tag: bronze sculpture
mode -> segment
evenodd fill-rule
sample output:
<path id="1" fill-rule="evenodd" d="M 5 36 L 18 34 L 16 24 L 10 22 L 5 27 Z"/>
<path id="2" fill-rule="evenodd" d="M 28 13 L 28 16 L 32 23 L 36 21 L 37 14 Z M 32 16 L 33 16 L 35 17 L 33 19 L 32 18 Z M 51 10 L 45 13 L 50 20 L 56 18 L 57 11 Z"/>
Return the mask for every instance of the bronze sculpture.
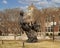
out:
<path id="1" fill-rule="evenodd" d="M 21 12 L 20 15 L 21 16 L 23 21 L 20 22 L 21 27 L 23 30 L 23 32 L 24 30 L 28 38 L 28 40 L 26 41 L 31 42 L 37 42 L 38 41 L 37 36 L 37 32 L 39 32 L 40 26 L 41 25 L 38 25 L 36 21 L 34 23 L 30 22 L 31 23 L 24 22 L 24 18 L 23 20 L 24 15 L 23 14 L 25 13 Z"/>

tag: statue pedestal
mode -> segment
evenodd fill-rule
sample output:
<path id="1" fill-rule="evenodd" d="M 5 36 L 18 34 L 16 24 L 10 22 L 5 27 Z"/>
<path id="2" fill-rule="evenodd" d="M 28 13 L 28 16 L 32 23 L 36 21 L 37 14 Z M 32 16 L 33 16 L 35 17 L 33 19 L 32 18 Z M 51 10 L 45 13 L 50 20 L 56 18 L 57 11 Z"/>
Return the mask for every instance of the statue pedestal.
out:
<path id="1" fill-rule="evenodd" d="M 26 34 L 28 38 L 27 42 L 37 42 L 38 41 L 37 36 L 37 32 L 33 31 L 28 31 L 30 32 L 26 32 Z"/>

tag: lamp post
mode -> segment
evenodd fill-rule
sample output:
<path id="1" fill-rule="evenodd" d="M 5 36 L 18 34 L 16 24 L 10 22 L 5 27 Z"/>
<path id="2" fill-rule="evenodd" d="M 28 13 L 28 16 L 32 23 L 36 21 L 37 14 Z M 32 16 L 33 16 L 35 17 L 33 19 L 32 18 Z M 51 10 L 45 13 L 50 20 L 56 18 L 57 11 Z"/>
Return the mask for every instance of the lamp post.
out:
<path id="1" fill-rule="evenodd" d="M 53 42 L 54 40 L 54 27 L 55 23 L 54 20 L 55 16 L 53 16 Z"/>

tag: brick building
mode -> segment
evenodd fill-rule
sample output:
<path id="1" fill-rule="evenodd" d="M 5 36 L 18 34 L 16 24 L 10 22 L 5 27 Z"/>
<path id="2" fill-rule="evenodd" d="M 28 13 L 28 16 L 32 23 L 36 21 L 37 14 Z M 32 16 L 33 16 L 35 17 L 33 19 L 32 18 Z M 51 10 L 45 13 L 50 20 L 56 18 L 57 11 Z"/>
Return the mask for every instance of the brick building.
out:
<path id="1" fill-rule="evenodd" d="M 57 8 L 55 7 L 55 8 L 46 8 L 46 9 L 42 9 L 42 10 L 37 9 L 33 4 L 32 4 L 27 8 L 28 13 L 26 14 L 26 18 L 27 18 L 26 20 L 29 18 L 27 16 L 32 16 L 33 21 L 32 22 L 37 21 L 38 24 L 40 24 L 40 31 L 41 31 L 41 34 L 44 34 L 44 35 L 53 35 L 53 32 L 54 32 L 54 35 L 60 35 L 60 8 Z M 29 14 L 27 15 L 27 14 Z M 30 18 L 31 18 L 31 17 Z M 29 20 L 30 20 L 30 19 Z"/>

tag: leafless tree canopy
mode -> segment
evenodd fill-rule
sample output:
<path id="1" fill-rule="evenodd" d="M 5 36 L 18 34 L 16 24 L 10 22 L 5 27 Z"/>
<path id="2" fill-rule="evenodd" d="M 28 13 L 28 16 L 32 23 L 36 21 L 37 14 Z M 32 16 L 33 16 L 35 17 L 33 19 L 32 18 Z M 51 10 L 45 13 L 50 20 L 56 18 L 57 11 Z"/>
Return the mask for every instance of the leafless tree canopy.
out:
<path id="1" fill-rule="evenodd" d="M 2 11 L 0 11 L 0 29 L 3 33 L 7 33 L 8 30 L 8 33 L 19 33 L 21 31 L 20 28 L 20 22 L 21 18 L 20 15 L 21 9 L 19 8 L 16 8 L 12 9 L 6 9 Z M 56 16 L 60 16 L 60 8 L 45 8 L 47 9 L 38 10 L 34 10 L 33 15 L 34 13 L 35 22 L 36 20 L 39 24 L 41 21 L 41 24 L 43 24 L 44 20 L 42 23 L 42 19 L 43 21 L 46 16 L 50 16 L 55 15 Z M 22 16 L 22 13 L 21 14 Z M 41 25 L 41 26 L 42 26 L 43 25 Z"/>

